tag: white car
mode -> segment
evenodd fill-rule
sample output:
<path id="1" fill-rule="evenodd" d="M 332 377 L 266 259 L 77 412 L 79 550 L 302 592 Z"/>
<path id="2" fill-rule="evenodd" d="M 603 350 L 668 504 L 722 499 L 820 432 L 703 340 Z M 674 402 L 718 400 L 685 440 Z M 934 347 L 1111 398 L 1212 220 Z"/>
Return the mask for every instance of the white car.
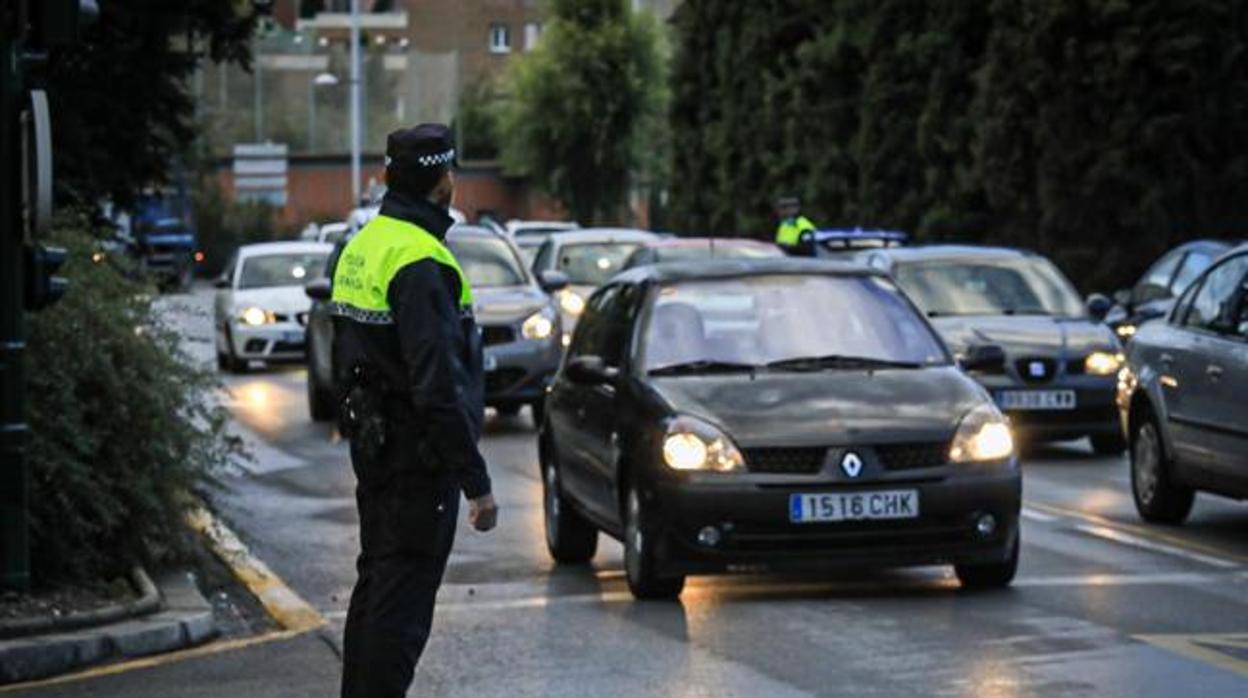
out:
<path id="1" fill-rule="evenodd" d="M 304 290 L 305 284 L 323 276 L 333 245 L 328 243 L 291 241 L 255 244 L 241 247 L 216 283 L 218 290 L 215 302 L 215 341 L 219 369 L 233 372 L 242 372 L 255 360 L 267 362 L 303 361 L 305 354 L 305 330 L 311 303 Z"/>

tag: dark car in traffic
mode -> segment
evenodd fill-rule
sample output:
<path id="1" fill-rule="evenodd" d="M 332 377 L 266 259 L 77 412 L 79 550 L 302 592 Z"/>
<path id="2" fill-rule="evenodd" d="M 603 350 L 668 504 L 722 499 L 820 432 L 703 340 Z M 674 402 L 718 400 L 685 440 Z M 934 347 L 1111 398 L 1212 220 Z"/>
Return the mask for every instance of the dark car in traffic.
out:
<path id="1" fill-rule="evenodd" d="M 1124 428 L 1131 443 L 1131 483 L 1137 510 L 1144 520 L 1180 524 L 1191 510 L 1196 490 L 1242 499 L 1248 498 L 1248 365 L 1248 243 L 1226 254 L 1189 286 L 1164 320 L 1142 325 L 1127 348 L 1127 364 L 1119 380 L 1119 400 Z"/>
<path id="2" fill-rule="evenodd" d="M 926 320 L 886 275 L 863 267 L 793 258 L 641 267 L 616 276 L 590 298 L 550 394 L 539 441 L 547 545 L 556 561 L 583 563 L 594 555 L 599 530 L 624 542 L 626 579 L 635 597 L 660 598 L 678 595 L 688 574 L 951 564 L 967 588 L 1009 584 L 1017 566 L 1020 475 L 1007 422 L 986 392 L 956 365 Z"/>
<path id="3" fill-rule="evenodd" d="M 888 272 L 926 315 L 952 351 L 958 356 L 978 356 L 979 368 L 971 372 L 1009 416 L 1019 439 L 1042 442 L 1088 437 L 1098 454 L 1119 454 L 1125 447 L 1115 406 L 1116 377 L 1122 362 L 1121 347 L 1112 330 L 1102 322 L 1111 302 L 1103 296 L 1091 296 L 1085 305 L 1068 279 L 1045 257 L 1028 251 L 988 247 L 934 245 L 875 250 L 858 255 L 859 261 Z"/>
<path id="4" fill-rule="evenodd" d="M 1131 288 L 1118 291 L 1114 294 L 1116 305 L 1106 316 L 1106 320 L 1124 342 L 1133 337 L 1140 325 L 1148 321 L 1167 316 L 1177 297 L 1216 259 L 1232 247 L 1232 243 L 1214 240 L 1195 240 L 1179 246 L 1160 257 Z"/>
<path id="5" fill-rule="evenodd" d="M 455 225 L 448 232 L 446 244 L 458 260 L 474 291 L 474 312 L 484 348 L 485 404 L 508 416 L 526 406 L 530 406 L 535 424 L 541 422 L 546 388 L 562 358 L 560 315 L 550 295 L 568 284 L 561 274 L 551 271 L 538 279 L 524 264 L 514 245 L 505 235 L 481 226 Z M 313 419 L 326 420 L 336 416 L 333 386 L 334 372 L 332 352 L 333 326 L 327 302 L 331 294 L 331 270 L 322 281 L 308 286 L 307 293 L 315 299 L 308 321 L 308 400 Z"/>
<path id="6" fill-rule="evenodd" d="M 623 264 L 623 269 L 630 269 L 640 266 L 676 262 L 696 262 L 717 259 L 755 259 L 784 257 L 785 253 L 777 246 L 773 244 L 745 238 L 728 238 L 686 237 L 660 239 L 646 244 L 632 253 Z"/>

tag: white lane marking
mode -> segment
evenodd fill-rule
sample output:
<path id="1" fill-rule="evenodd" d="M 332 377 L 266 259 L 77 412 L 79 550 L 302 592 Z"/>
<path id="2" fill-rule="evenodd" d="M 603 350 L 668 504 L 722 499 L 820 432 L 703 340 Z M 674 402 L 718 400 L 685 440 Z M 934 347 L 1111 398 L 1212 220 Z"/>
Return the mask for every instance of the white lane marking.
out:
<path id="1" fill-rule="evenodd" d="M 1012 586 L 1026 588 L 1147 586 L 1182 585 L 1221 585 L 1248 582 L 1248 570 L 1234 573 L 1144 573 L 1065 575 L 1027 577 L 1015 579 Z M 909 581 L 896 580 L 882 585 L 878 582 L 865 582 L 789 584 L 751 587 L 692 587 L 693 597 L 704 596 L 739 597 L 746 601 L 775 599 L 785 594 L 819 592 L 833 595 L 837 593 L 908 589 L 944 592 L 958 589 L 957 583 L 948 578 L 928 578 Z M 437 606 L 437 613 L 476 612 L 536 609 L 560 606 L 621 604 L 634 602 L 632 595 L 624 590 L 548 596 L 541 595 L 476 601 L 456 601 L 440 602 Z M 328 620 L 343 620 L 348 610 L 339 608 L 322 610 L 322 615 Z"/>
<path id="2" fill-rule="evenodd" d="M 1057 516 L 1038 511 L 1029 507 L 1023 507 L 1020 512 L 1022 518 L 1036 522 L 1045 523 L 1050 523 L 1058 520 Z"/>
<path id="3" fill-rule="evenodd" d="M 1152 551 L 1179 557 L 1189 560 L 1225 569 L 1234 569 L 1241 566 L 1236 562 L 1213 556 L 1191 551 L 1186 549 L 1158 542 L 1106 527 L 1086 524 L 1076 524 L 1074 528 L 1085 533 L 1108 540 Z"/>

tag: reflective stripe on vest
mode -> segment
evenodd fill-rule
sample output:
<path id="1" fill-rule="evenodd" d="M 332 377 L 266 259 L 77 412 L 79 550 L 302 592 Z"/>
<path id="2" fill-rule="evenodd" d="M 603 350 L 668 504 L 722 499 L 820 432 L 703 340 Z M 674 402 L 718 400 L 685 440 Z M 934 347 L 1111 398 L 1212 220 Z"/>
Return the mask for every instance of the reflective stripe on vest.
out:
<path id="1" fill-rule="evenodd" d="M 803 232 L 815 230 L 815 226 L 810 220 L 803 216 L 800 216 L 795 219 L 787 219 L 781 222 L 776 235 L 776 243 L 780 245 L 793 247 L 799 244 L 801 235 Z"/>
<path id="2" fill-rule="evenodd" d="M 332 287 L 331 312 L 365 324 L 389 324 L 394 321 L 388 299 L 389 285 L 397 273 L 409 264 L 429 259 L 453 270 L 459 278 L 461 289 L 459 300 L 461 310 L 472 308 L 473 297 L 470 285 L 455 257 L 443 243 L 424 229 L 409 222 L 386 216 L 377 216 L 360 230 L 345 246 L 336 266 Z"/>

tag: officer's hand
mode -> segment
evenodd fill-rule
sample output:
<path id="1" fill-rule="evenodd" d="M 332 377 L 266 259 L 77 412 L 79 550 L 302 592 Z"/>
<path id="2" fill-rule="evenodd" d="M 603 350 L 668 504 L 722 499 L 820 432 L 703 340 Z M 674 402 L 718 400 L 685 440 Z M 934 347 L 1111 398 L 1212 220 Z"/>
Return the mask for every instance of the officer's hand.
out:
<path id="1" fill-rule="evenodd" d="M 477 498 L 468 500 L 469 506 L 468 520 L 475 530 L 483 532 L 489 531 L 496 526 L 498 514 L 498 507 L 492 495 L 488 494 Z"/>

